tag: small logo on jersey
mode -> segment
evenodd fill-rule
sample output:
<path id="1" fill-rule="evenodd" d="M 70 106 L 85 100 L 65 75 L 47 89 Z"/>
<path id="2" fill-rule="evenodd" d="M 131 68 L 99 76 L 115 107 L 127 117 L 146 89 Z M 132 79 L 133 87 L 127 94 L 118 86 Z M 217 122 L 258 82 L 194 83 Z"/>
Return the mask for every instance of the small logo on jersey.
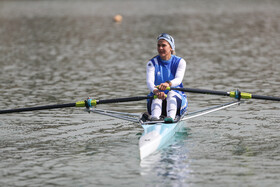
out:
<path id="1" fill-rule="evenodd" d="M 152 66 L 152 65 L 151 61 L 149 64 L 148 62 L 148 66 Z"/>
<path id="2" fill-rule="evenodd" d="M 159 70 L 157 73 L 159 76 L 161 74 Z"/>

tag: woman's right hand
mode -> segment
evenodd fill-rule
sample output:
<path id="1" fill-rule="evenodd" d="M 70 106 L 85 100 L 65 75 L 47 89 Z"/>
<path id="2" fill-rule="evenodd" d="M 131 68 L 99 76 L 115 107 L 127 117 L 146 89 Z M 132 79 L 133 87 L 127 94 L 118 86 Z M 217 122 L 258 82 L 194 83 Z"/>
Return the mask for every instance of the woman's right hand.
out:
<path id="1" fill-rule="evenodd" d="M 160 91 L 161 90 L 155 89 L 154 88 L 153 92 L 158 98 L 159 99 L 164 100 L 165 98 L 165 93 Z"/>

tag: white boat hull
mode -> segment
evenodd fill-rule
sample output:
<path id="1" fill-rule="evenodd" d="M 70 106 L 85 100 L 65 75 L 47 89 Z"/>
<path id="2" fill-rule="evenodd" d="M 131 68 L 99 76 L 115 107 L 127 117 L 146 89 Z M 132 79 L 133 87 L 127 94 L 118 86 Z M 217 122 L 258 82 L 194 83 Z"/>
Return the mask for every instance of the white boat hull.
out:
<path id="1" fill-rule="evenodd" d="M 142 125 L 143 129 L 144 127 L 144 132 L 139 141 L 140 156 L 141 160 L 150 155 L 164 146 L 164 145 L 168 145 L 168 142 L 174 135 L 183 122 L 178 122 L 176 123 L 161 123 L 150 125 Z"/>

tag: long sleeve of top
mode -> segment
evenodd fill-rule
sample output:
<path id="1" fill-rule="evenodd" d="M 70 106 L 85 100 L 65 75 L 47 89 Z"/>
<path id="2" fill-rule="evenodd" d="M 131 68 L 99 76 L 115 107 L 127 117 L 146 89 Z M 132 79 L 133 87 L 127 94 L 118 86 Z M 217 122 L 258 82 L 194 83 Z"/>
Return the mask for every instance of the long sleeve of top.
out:
<path id="1" fill-rule="evenodd" d="M 146 81 L 148 89 L 149 89 L 152 93 L 155 88 L 155 68 L 152 62 L 150 60 L 147 64 L 146 69 Z"/>
<path id="2" fill-rule="evenodd" d="M 156 69 L 152 61 L 150 61 L 147 63 L 146 70 L 146 80 L 148 89 L 149 89 L 152 93 L 155 88 L 155 73 L 159 73 L 161 72 L 156 72 Z M 168 81 L 170 81 L 172 85 L 172 87 L 174 87 L 178 86 L 182 83 L 184 76 L 186 68 L 186 61 L 182 58 L 181 58 L 178 64 L 178 66 L 175 75 L 174 79 Z"/>

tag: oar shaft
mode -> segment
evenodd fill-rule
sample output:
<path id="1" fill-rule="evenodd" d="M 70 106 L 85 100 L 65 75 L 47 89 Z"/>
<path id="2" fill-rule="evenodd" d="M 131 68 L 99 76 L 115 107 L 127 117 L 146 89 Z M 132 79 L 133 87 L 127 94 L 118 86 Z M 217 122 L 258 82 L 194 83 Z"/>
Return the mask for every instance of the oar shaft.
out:
<path id="1" fill-rule="evenodd" d="M 121 98 L 114 99 L 100 100 L 96 100 L 96 104 L 103 104 L 116 103 L 123 102 L 138 101 L 147 99 L 151 99 L 154 97 L 144 96 L 137 96 L 139 97 L 135 97 Z"/>
<path id="2" fill-rule="evenodd" d="M 170 87 L 171 90 L 177 90 L 185 92 L 196 93 L 205 94 L 220 95 L 224 96 L 228 96 L 230 95 L 229 92 L 219 91 L 209 90 L 205 89 L 201 89 L 187 88 L 176 88 Z"/>
<path id="3" fill-rule="evenodd" d="M 238 99 L 242 98 L 243 99 L 256 99 L 267 100 L 280 101 L 280 97 L 266 96 L 259 95 L 255 95 L 248 93 L 236 91 L 226 92 L 222 91 L 218 91 L 203 89 L 185 88 L 177 88 L 169 87 L 168 90 L 178 90 L 180 91 L 193 93 L 208 94 L 216 95 L 229 96 Z"/>
<path id="4" fill-rule="evenodd" d="M 40 106 L 25 108 L 12 109 L 4 110 L 0 110 L 0 114 L 14 113 L 19 112 L 33 111 L 37 110 L 52 109 L 62 108 L 75 107 L 86 107 L 86 105 L 87 101 L 79 101 L 75 103 L 62 104 L 52 105 Z M 94 100 L 92 99 L 90 103 L 91 103 L 91 106 L 94 106 L 98 104 L 106 104 L 113 103 L 126 102 L 137 101 L 155 98 L 152 96 L 139 96 L 137 97 L 133 97 L 121 98 L 102 100 Z"/>
<path id="5" fill-rule="evenodd" d="M 256 99 L 267 100 L 280 101 L 280 97 L 267 96 L 257 95 L 252 95 L 252 99 Z"/>
<path id="6" fill-rule="evenodd" d="M 42 106 L 33 107 L 25 108 L 12 109 L 4 110 L 0 110 L 0 114 L 4 114 L 11 113 L 19 112 L 34 111 L 38 110 L 53 109 L 61 108 L 74 107 L 76 106 L 76 103 L 69 103 L 67 104 L 52 105 Z"/>

